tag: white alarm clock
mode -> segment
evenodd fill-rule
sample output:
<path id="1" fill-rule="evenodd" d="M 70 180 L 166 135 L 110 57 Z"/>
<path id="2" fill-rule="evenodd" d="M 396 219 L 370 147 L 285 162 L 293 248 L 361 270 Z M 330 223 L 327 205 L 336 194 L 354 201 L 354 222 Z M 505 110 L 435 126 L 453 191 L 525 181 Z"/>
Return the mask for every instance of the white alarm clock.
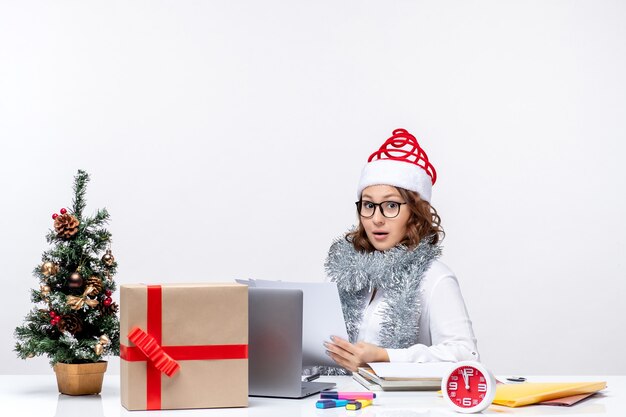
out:
<path id="1" fill-rule="evenodd" d="M 465 413 L 477 413 L 487 408 L 492 402 L 495 396 L 496 390 L 496 381 L 494 376 L 485 366 L 478 362 L 474 361 L 462 361 L 454 364 L 444 376 L 441 387 L 445 402 L 453 409 L 458 412 Z"/>

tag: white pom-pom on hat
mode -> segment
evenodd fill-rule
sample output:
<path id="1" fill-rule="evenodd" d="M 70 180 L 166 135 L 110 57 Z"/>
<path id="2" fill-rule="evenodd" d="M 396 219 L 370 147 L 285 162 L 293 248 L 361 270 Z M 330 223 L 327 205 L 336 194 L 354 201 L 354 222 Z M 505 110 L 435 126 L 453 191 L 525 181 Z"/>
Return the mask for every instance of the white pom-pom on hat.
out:
<path id="1" fill-rule="evenodd" d="M 430 163 L 426 154 L 419 144 L 414 136 L 404 129 L 396 129 L 390 138 L 375 152 L 369 158 L 362 171 L 357 191 L 357 199 L 361 199 L 362 190 L 373 185 L 389 185 L 404 188 L 418 193 L 421 199 L 430 202 L 432 193 L 432 186 L 436 181 L 437 176 L 434 166 Z"/>

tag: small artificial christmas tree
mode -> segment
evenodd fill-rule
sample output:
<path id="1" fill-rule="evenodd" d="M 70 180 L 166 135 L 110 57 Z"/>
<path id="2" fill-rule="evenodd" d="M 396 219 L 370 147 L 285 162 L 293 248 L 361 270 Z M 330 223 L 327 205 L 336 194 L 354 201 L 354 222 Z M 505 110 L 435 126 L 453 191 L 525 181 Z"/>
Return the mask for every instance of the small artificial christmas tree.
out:
<path id="1" fill-rule="evenodd" d="M 116 287 L 113 279 L 117 265 L 110 251 L 111 233 L 102 227 L 109 221 L 109 214 L 106 209 L 99 209 L 93 217 L 82 216 L 85 205 L 85 194 L 89 176 L 86 172 L 79 170 L 75 178 L 73 207 L 69 210 L 63 209 L 53 215 L 54 229 L 50 231 L 46 238 L 53 247 L 42 254 L 42 264 L 37 266 L 32 274 L 39 279 L 40 289 L 31 290 L 31 301 L 36 305 L 25 318 L 24 324 L 15 329 L 16 344 L 15 350 L 21 359 L 47 354 L 53 367 L 56 363 L 79 364 L 98 362 L 105 355 L 119 355 L 119 321 L 116 314 L 119 307 L 110 298 Z"/>

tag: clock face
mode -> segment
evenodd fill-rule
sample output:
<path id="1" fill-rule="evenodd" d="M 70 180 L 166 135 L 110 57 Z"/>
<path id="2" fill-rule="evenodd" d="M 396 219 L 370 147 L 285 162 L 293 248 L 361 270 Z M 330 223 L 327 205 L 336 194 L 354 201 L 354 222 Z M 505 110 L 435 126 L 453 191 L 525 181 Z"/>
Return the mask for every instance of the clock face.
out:
<path id="1" fill-rule="evenodd" d="M 489 372 L 481 366 L 465 363 L 467 364 L 461 364 L 450 371 L 443 387 L 444 395 L 449 401 L 453 407 L 462 412 L 477 412 L 487 407 L 491 404 L 495 390 L 495 382 Z"/>

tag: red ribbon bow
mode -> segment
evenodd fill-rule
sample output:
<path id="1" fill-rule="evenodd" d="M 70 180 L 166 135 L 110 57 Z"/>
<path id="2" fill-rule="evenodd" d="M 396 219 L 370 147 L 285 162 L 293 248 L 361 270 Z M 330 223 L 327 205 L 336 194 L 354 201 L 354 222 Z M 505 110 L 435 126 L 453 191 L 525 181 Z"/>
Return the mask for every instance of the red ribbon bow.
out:
<path id="1" fill-rule="evenodd" d="M 149 359 L 158 370 L 164 373 L 169 377 L 171 377 L 180 369 L 180 365 L 165 352 L 156 339 L 145 332 L 138 327 L 134 327 L 129 333 L 128 336 L 129 340 L 134 343 L 139 350 Z"/>

